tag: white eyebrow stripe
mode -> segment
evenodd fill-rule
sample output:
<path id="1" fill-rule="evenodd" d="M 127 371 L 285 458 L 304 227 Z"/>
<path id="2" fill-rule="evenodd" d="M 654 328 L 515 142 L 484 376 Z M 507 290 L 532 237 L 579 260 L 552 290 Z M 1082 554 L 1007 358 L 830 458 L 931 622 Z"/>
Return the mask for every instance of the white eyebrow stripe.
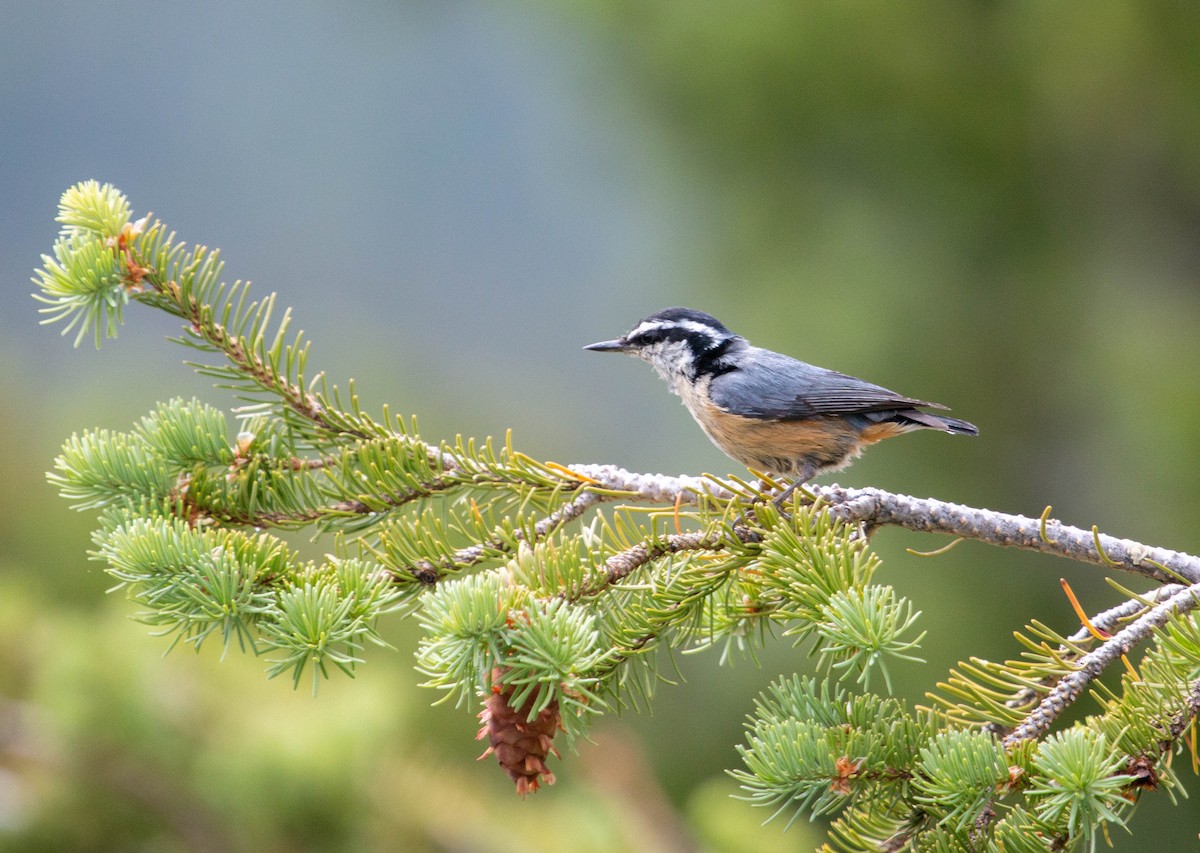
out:
<path id="1" fill-rule="evenodd" d="M 630 332 L 628 337 L 633 337 L 637 335 L 652 331 L 675 328 L 682 329 L 686 331 L 703 335 L 711 341 L 718 340 L 718 335 L 710 325 L 692 320 L 678 320 L 676 321 L 663 321 L 643 322 Z"/>
<path id="2" fill-rule="evenodd" d="M 631 338 L 637 335 L 659 330 L 675 325 L 672 323 L 667 323 L 660 321 L 646 322 L 641 323 L 630 332 L 627 337 Z"/>

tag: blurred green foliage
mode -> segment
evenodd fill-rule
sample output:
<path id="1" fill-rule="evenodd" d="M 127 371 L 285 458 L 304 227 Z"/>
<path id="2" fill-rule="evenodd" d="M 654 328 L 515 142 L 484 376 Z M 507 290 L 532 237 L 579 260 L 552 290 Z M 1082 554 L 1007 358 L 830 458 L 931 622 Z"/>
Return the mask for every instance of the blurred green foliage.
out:
<path id="1" fill-rule="evenodd" d="M 908 449 L 872 453 L 841 478 L 1037 515 L 1050 502 L 1059 517 L 1195 553 L 1200 459 L 1200 335 L 1200 98 L 1200 7 L 1190 3 L 1108 0 L 1082 5 L 1024 2 L 634 2 L 520 6 L 521 15 L 551 17 L 594 46 L 586 64 L 558 55 L 601 133 L 624 135 L 652 152 L 655 182 L 691 239 L 667 264 L 671 278 L 566 294 L 536 319 L 543 328 L 570 322 L 580 344 L 598 338 L 596 312 L 624 323 L 673 301 L 705 308 L 761 344 L 949 404 L 983 428 L 978 443 L 911 437 Z M 472 766 L 472 726 L 415 689 L 410 636 L 393 636 L 399 655 L 376 654 L 355 682 L 331 684 L 316 701 L 263 679 L 258 661 L 172 654 L 126 619 L 132 607 L 101 595 L 108 581 L 84 559 L 91 520 L 68 513 L 41 476 L 72 429 L 129 423 L 156 399 L 136 378 L 147 362 L 174 357 L 130 343 L 102 377 L 75 358 L 81 380 L 59 399 L 38 366 L 6 343 L 0 442 L 7 449 L 0 499 L 0 731 L 0 847 L 17 850 L 110 849 L 555 849 L 636 849 L 652 819 L 586 768 L 589 746 L 554 788 L 520 804 L 494 769 Z M 811 848 L 805 827 L 757 829 L 758 814 L 724 796 L 741 718 L 758 687 L 806 664 L 785 644 L 753 666 L 716 671 L 708 658 L 681 662 L 688 683 L 660 690 L 653 717 L 631 719 L 670 798 L 710 850 Z M 929 541 L 890 531 L 877 541 L 888 582 L 923 606 L 929 662 L 950 666 L 964 652 L 999 658 L 1014 652 L 1009 632 L 1032 616 L 1072 624 L 1056 580 L 1065 574 L 1094 611 L 1114 602 L 1092 569 L 966 545 L 937 560 L 919 561 L 902 551 Z M 1182 849 L 1200 830 L 1192 810 L 1149 797 L 1115 849 Z M 635 449 L 666 468 L 716 467 L 682 413 L 662 406 L 678 432 Z M 349 127 L 311 160 L 279 155 L 289 187 L 298 173 L 325 173 L 327 159 L 352 160 L 346 140 L 371 140 L 373 127 Z M 596 412 L 616 411 L 639 382 L 622 376 L 596 384 Z M 588 427 L 574 411 L 543 428 L 557 447 L 596 447 L 570 438 Z M 55 175 L 31 219 L 48 223 L 56 192 L 88 174 Z M 318 34 L 342 56 L 364 56 L 353 30 Z M 350 315 L 371 314 L 374 295 L 347 288 Z M 533 340 L 508 340 L 538 361 L 559 358 Z M 243 143 L 236 116 L 208 116 L 222 133 Z M 232 65 L 249 90 L 267 71 Z M 897 693 L 914 698 L 924 689 L 897 672 Z M 147 76 L 131 62 L 125 86 L 139 87 Z M 514 390 L 495 389 L 495 407 L 512 406 Z M 146 195 L 122 174 L 94 174 Z M 618 735 L 597 731 L 599 749 L 611 749 Z M 487 398 L 442 408 L 488 409 Z M 524 307 L 539 299 L 522 293 L 503 297 Z M 387 164 L 368 162 L 361 170 L 373 180 Z M 554 407 L 541 397 L 520 408 Z"/>

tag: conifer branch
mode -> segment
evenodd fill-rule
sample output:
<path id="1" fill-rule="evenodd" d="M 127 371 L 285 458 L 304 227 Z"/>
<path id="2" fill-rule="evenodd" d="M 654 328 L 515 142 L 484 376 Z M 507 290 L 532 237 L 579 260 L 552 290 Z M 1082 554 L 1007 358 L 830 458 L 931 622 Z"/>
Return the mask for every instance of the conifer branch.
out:
<path id="1" fill-rule="evenodd" d="M 427 685 L 483 708 L 484 736 L 521 793 L 553 781 L 554 738 L 581 736 L 593 715 L 647 702 L 656 686 L 654 647 L 753 653 L 773 631 L 810 647 L 821 677 L 785 680 L 757 701 L 741 754 L 747 770 L 732 771 L 753 803 L 820 816 L 841 811 L 832 835 L 844 849 L 1036 850 L 1048 843 L 1067 849 L 1126 819 L 1130 791 L 1177 786 L 1168 759 L 1200 710 L 1200 558 L 1041 518 L 1036 519 L 867 488 L 810 486 L 781 511 L 764 488 L 733 479 L 636 473 L 611 465 L 545 463 L 490 441 L 425 442 L 405 420 L 365 415 L 351 386 L 347 406 L 322 378 L 303 379 L 308 346 L 300 334 L 285 340 L 289 317 L 271 323 L 274 298 L 248 302 L 247 285 L 221 283 L 217 252 L 185 247 L 149 216 L 133 223 L 127 201 L 114 188 L 89 181 L 64 193 L 59 216 L 63 230 L 35 279 L 48 321 L 113 337 L 130 302 L 160 309 L 186 322 L 182 343 L 221 360 L 192 366 L 248 402 L 232 443 L 225 411 L 198 401 L 166 401 L 126 432 L 96 429 L 68 438 L 49 478 L 76 508 L 98 512 L 94 554 L 161 632 L 198 647 L 209 637 L 272 654 L 267 674 L 319 680 L 335 669 L 352 676 L 366 646 L 383 644 L 376 621 L 389 612 L 415 617 L 425 632 L 416 656 Z M 1154 579 L 1161 586 L 1096 615 L 1089 627 L 1066 636 L 1035 620 L 1015 636 L 1027 651 L 1000 664 L 970 657 L 941 684 L 940 709 L 918 713 L 868 690 L 870 673 L 880 672 L 889 693 L 888 660 L 920 664 L 914 604 L 873 579 L 879 564 L 867 534 L 885 524 L 1031 550 Z M 305 527 L 335 543 L 322 562 L 305 562 L 275 533 Z M 1095 678 L 1141 642 L 1151 646 L 1115 692 Z M 1104 708 L 1072 729 L 1049 733 L 1063 711 L 1088 693 Z M 857 694 L 836 685 L 856 676 Z"/>
<path id="2" fill-rule="evenodd" d="M 614 466 L 593 464 L 572 464 L 564 469 L 579 476 L 580 480 L 567 487 L 579 490 L 578 495 L 534 523 L 530 528 L 514 530 L 513 541 L 532 544 L 547 538 L 566 524 L 581 517 L 591 508 L 603 502 L 617 501 L 655 503 L 673 502 L 677 499 L 683 504 L 695 505 L 704 494 L 719 500 L 728 500 L 734 495 L 718 482 L 707 478 L 653 474 L 636 474 Z M 419 561 L 407 569 L 423 578 L 425 583 L 432 583 L 446 573 L 469 568 L 499 553 L 507 553 L 512 550 L 504 539 L 493 539 L 458 549 L 451 558 L 436 565 L 429 561 Z M 616 555 L 610 561 L 634 560 L 633 555 Z M 637 564 L 643 564 L 654 557 L 648 557 Z M 635 548 L 646 550 L 644 545 Z"/>
<path id="3" fill-rule="evenodd" d="M 1142 597 L 1130 599 L 1089 618 L 1091 626 L 1102 633 L 1113 635 L 1116 627 L 1138 614 L 1142 613 L 1155 603 L 1168 599 L 1185 588 L 1178 584 L 1170 584 L 1151 590 Z M 1084 653 L 1076 650 L 1093 642 L 1096 638 L 1090 627 L 1084 626 L 1067 638 L 1067 643 L 1058 647 L 1057 654 L 1063 659 L 1079 659 Z M 1004 703 L 1010 708 L 1021 709 L 1033 703 L 1039 696 L 1048 691 L 1055 681 L 1051 677 L 1040 681 L 1038 687 L 1026 687 Z M 1005 728 L 990 723 L 988 730 L 995 734 L 1007 734 Z"/>
<path id="4" fill-rule="evenodd" d="M 1066 525 L 1054 519 L 1043 520 L 926 498 L 918 498 L 873 488 L 809 485 L 804 487 L 829 507 L 830 513 L 840 520 L 872 527 L 897 526 L 920 532 L 944 533 L 1003 547 L 1011 547 L 1056 555 L 1074 561 L 1115 568 L 1167 584 L 1183 579 L 1191 583 L 1200 582 L 1200 558 L 1178 551 L 1145 545 L 1135 541 Z M 613 465 L 573 465 L 571 469 L 587 475 L 605 489 L 629 492 L 629 499 L 668 504 L 678 499 L 687 504 L 695 504 L 704 494 L 719 500 L 729 500 L 738 495 L 729 484 L 706 478 L 633 473 Z"/>
<path id="5" fill-rule="evenodd" d="M 326 417 L 326 409 L 315 396 L 269 368 L 265 360 L 247 346 L 245 340 L 230 333 L 223 324 L 212 319 L 205 305 L 192 293 L 186 293 L 175 280 L 164 277 L 163 272 L 145 264 L 149 262 L 132 249 L 128 249 L 129 286 L 140 284 L 167 298 L 177 307 L 179 315 L 189 323 L 189 331 L 204 340 L 225 355 L 233 367 L 256 382 L 265 390 L 279 397 L 290 409 L 322 430 L 362 439 L 370 438 L 369 433 L 334 423 Z"/>
<path id="6" fill-rule="evenodd" d="M 504 539 L 495 538 L 486 542 L 478 543 L 458 549 L 449 559 L 437 564 L 427 560 L 420 560 L 406 569 L 421 579 L 423 583 L 432 584 L 446 574 L 467 569 L 499 553 L 509 553 L 512 549 Z M 545 539 L 564 525 L 582 516 L 593 506 L 605 500 L 613 500 L 613 497 L 596 492 L 585 491 L 534 523 L 527 534 L 525 529 L 516 529 L 513 534 L 514 541 L 532 544 Z"/>
<path id="7" fill-rule="evenodd" d="M 673 534 L 658 542 L 640 543 L 610 557 L 606 560 L 600 573 L 602 580 L 600 584 L 585 591 L 584 595 L 596 595 L 606 586 L 618 583 L 643 566 L 666 555 L 698 550 L 716 550 L 723 546 L 722 538 L 705 532 L 696 532 L 683 534 Z"/>
<path id="8" fill-rule="evenodd" d="M 1181 589 L 1106 641 L 1097 649 L 1076 661 L 1077 670 L 1063 677 L 1025 719 L 1002 740 L 1006 747 L 1015 746 L 1024 740 L 1035 739 L 1047 732 L 1059 716 L 1077 700 L 1089 683 L 1101 675 L 1106 668 L 1137 645 L 1148 640 L 1154 631 L 1176 615 L 1186 613 L 1200 606 L 1200 583 Z"/>
<path id="9" fill-rule="evenodd" d="M 831 510 L 838 518 L 871 526 L 886 525 L 900 526 L 914 531 L 943 533 L 972 539 L 1003 547 L 1012 547 L 1052 554 L 1076 561 L 1109 567 L 1141 575 L 1162 583 L 1174 582 L 1183 579 L 1190 583 L 1200 582 L 1200 558 L 1185 553 L 1152 546 L 1066 525 L 1052 518 L 1046 521 L 927 498 L 922 499 L 871 488 L 853 489 L 830 486 L 813 488 L 814 493 L 831 505 Z"/>

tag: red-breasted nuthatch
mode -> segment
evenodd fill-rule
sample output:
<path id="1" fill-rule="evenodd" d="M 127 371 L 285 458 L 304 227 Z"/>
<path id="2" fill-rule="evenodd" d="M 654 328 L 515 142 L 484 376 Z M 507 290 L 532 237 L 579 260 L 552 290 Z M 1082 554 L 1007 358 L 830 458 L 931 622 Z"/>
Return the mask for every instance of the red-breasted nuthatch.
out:
<path id="1" fill-rule="evenodd" d="M 624 353 L 648 361 L 679 397 L 708 437 L 727 455 L 752 469 L 795 479 L 785 495 L 817 474 L 844 468 L 869 444 L 917 429 L 937 429 L 953 434 L 978 435 L 977 427 L 966 421 L 920 410 L 924 408 L 945 409 L 942 405 L 910 398 L 857 378 L 804 363 L 790 357 L 751 345 L 708 314 L 687 308 L 669 308 L 647 316 L 620 339 L 590 344 L 585 350 Z"/>

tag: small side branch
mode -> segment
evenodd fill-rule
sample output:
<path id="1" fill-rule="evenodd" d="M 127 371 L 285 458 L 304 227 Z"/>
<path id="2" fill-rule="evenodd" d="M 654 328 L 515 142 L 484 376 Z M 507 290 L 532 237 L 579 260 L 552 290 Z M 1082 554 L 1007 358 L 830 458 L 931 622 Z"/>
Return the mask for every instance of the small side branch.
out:
<path id="1" fill-rule="evenodd" d="M 1115 633 L 1117 627 L 1127 620 L 1146 610 L 1148 605 L 1141 599 L 1133 598 L 1089 618 L 1093 628 L 1108 634 Z M 1031 704 L 1043 691 L 1028 686 L 1005 703 L 1008 707 L 1019 709 Z M 1185 588 L 1178 584 L 1169 584 L 1150 591 L 1146 594 L 1145 599 L 1155 603 L 1162 602 Z M 1082 644 L 1094 642 L 1095 637 L 1086 625 L 1067 638 L 1072 645 L 1077 647 Z M 1058 655 L 1065 657 L 1073 656 L 1077 653 L 1064 646 L 1059 646 Z M 997 726 L 988 726 L 989 730 L 999 734 L 1005 733 Z M 1054 682 L 1048 679 L 1040 682 L 1048 686 Z"/>
<path id="2" fill-rule="evenodd" d="M 1176 613 L 1185 613 L 1200 606 L 1200 583 L 1182 589 L 1161 603 L 1078 661 L 1078 670 L 1063 677 L 1021 724 L 1004 738 L 1003 743 L 1007 749 L 1022 741 L 1039 737 L 1046 733 L 1061 713 L 1073 704 L 1089 683 L 1099 676 L 1108 666 L 1141 642 L 1149 638 L 1153 631 L 1163 625 Z"/>
<path id="3" fill-rule="evenodd" d="M 1146 609 L 1148 605 L 1140 599 L 1134 598 L 1116 605 L 1089 618 L 1093 627 L 1100 631 L 1110 634 L 1114 633 L 1114 629 L 1123 622 Z M 1145 595 L 1145 599 L 1157 604 L 1182 591 L 1184 587 L 1178 584 L 1170 584 L 1152 590 Z M 1076 644 L 1086 642 L 1094 636 L 1088 627 L 1084 626 L 1068 637 L 1070 642 Z"/>
<path id="4" fill-rule="evenodd" d="M 639 543 L 605 560 L 603 585 L 607 586 L 618 583 L 640 567 L 664 555 L 695 550 L 714 550 L 722 546 L 723 542 L 722 538 L 703 532 L 668 535 L 663 541 L 650 543 Z M 589 590 L 586 594 L 594 594 L 598 589 Z"/>
<path id="5" fill-rule="evenodd" d="M 420 561 L 409 569 L 422 583 L 435 584 L 445 572 L 465 569 L 477 564 L 495 553 L 508 550 L 508 544 L 501 540 L 495 539 L 461 548 L 455 551 L 451 559 L 440 565 L 427 561 Z M 516 530 L 513 537 L 520 541 L 536 542 L 544 539 L 564 524 L 581 516 L 592 506 L 610 498 L 596 492 L 583 492 L 551 513 L 535 522 L 529 535 L 523 530 Z"/>
<path id="6" fill-rule="evenodd" d="M 246 341 L 231 332 L 210 316 L 206 306 L 193 295 L 184 292 L 176 281 L 162 278 L 160 271 L 141 266 L 143 260 L 137 257 L 137 266 L 129 272 L 131 282 L 141 285 L 146 282 L 158 293 L 172 301 L 177 306 L 180 316 L 188 321 L 190 330 L 224 355 L 234 367 L 268 391 L 278 396 L 288 408 L 317 427 L 330 433 L 338 433 L 361 439 L 371 438 L 368 433 L 334 423 L 317 397 L 295 384 L 288 381 L 262 359 L 259 354 L 247 348 Z M 134 282 L 135 269 L 141 272 Z"/>
<path id="7" fill-rule="evenodd" d="M 1170 750 L 1200 713 L 1200 678 L 1192 683 L 1186 698 L 1185 705 L 1173 721 L 1168 731 L 1169 737 L 1160 742 L 1160 749 L 1164 754 Z"/>

